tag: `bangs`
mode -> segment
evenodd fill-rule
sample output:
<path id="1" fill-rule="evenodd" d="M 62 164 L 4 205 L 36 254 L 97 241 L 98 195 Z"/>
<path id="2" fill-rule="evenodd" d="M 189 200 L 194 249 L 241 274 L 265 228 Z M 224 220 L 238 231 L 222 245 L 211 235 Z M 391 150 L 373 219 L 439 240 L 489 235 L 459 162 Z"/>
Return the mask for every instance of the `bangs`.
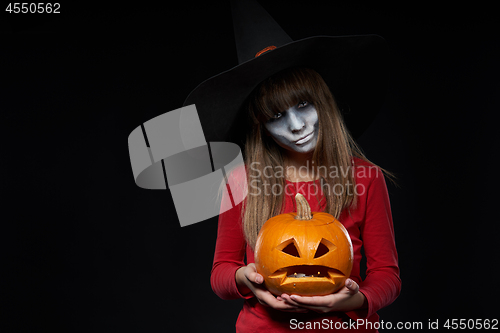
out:
<path id="1" fill-rule="evenodd" d="M 257 89 L 254 104 L 258 113 L 255 116 L 262 121 L 266 121 L 273 117 L 277 113 L 282 112 L 293 106 L 303 101 L 306 101 L 314 105 L 320 98 L 319 94 L 321 90 L 318 83 L 318 79 L 323 80 L 315 71 L 303 68 L 293 68 L 278 73 L 263 81 Z"/>

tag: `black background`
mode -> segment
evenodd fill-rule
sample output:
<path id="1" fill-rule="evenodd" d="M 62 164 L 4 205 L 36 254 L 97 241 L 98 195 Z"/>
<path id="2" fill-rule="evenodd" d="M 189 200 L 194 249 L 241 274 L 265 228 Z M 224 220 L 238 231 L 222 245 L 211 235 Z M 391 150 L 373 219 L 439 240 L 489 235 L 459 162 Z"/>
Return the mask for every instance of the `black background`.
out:
<path id="1" fill-rule="evenodd" d="M 233 331 L 242 301 L 222 301 L 212 292 L 209 281 L 217 228 L 216 218 L 180 229 L 169 191 L 144 190 L 135 185 L 129 160 L 127 138 L 133 129 L 155 116 L 180 107 L 190 91 L 207 78 L 237 65 L 229 3 L 208 2 L 153 5 L 62 4 L 60 14 L 1 14 L 0 114 L 2 163 L 1 286 L 0 332 L 172 332 Z M 382 320 L 391 323 L 421 321 L 426 329 L 429 320 L 443 324 L 447 318 L 482 319 L 498 318 L 498 236 L 496 159 L 498 139 L 498 29 L 493 8 L 464 3 L 447 6 L 418 2 L 409 5 L 351 4 L 321 1 L 271 1 L 262 4 L 294 40 L 316 35 L 379 34 L 387 39 L 391 55 L 391 82 L 384 107 L 368 131 L 358 140 L 370 160 L 396 173 L 399 188 L 389 184 L 403 287 L 400 297 L 393 304 L 379 312 Z"/>

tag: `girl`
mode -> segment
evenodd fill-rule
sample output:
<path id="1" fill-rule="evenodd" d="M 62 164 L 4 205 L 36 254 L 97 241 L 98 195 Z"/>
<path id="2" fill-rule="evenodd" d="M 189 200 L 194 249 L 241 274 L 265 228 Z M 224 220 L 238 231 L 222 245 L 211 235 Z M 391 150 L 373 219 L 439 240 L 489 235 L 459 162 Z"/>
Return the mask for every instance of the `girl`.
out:
<path id="1" fill-rule="evenodd" d="M 243 111 L 247 113 L 250 119 L 245 146 L 245 165 L 229 174 L 230 182 L 248 183 L 246 200 L 234 208 L 220 215 L 217 240 L 211 278 L 212 289 L 223 299 L 245 298 L 245 302 L 236 324 L 237 331 L 252 331 L 279 332 L 295 328 L 353 328 L 348 319 L 356 320 L 357 329 L 370 331 L 378 320 L 377 311 L 395 300 L 399 294 L 401 285 L 388 194 L 382 171 L 365 158 L 347 130 L 330 90 L 319 74 L 313 70 L 304 68 L 290 68 L 273 75 L 262 82 L 247 99 Z M 331 295 L 315 297 L 304 297 L 284 294 L 275 298 L 263 285 L 263 278 L 255 269 L 253 251 L 259 230 L 268 219 L 279 214 L 295 211 L 294 196 L 297 192 L 303 194 L 313 211 L 326 211 L 343 223 L 351 238 L 354 251 L 354 263 L 351 275 L 341 290 Z M 363 247 L 367 262 L 366 278 L 362 279 L 360 269 L 361 251 Z"/>

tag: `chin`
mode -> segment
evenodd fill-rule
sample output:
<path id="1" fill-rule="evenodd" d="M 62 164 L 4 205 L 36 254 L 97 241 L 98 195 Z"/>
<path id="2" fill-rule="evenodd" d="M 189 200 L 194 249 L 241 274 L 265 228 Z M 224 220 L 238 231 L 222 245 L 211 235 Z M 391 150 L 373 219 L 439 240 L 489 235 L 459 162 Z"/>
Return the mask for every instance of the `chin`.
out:
<path id="1" fill-rule="evenodd" d="M 303 154 L 309 154 L 313 152 L 315 148 L 315 145 L 311 145 L 310 147 L 305 147 L 298 149 L 296 147 L 290 148 L 292 147 L 288 147 L 287 150 L 291 152 Z"/>

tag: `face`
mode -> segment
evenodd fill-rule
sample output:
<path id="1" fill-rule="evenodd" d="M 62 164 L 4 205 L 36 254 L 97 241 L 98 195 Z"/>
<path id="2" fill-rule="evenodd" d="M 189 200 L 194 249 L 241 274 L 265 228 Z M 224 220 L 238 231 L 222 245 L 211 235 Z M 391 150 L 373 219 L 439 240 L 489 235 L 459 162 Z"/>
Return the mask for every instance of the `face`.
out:
<path id="1" fill-rule="evenodd" d="M 304 153 L 309 153 L 313 151 L 316 145 L 318 134 L 318 116 L 315 107 L 307 101 L 303 101 L 276 115 L 265 123 L 265 127 L 276 143 L 283 148 L 291 152 Z"/>

